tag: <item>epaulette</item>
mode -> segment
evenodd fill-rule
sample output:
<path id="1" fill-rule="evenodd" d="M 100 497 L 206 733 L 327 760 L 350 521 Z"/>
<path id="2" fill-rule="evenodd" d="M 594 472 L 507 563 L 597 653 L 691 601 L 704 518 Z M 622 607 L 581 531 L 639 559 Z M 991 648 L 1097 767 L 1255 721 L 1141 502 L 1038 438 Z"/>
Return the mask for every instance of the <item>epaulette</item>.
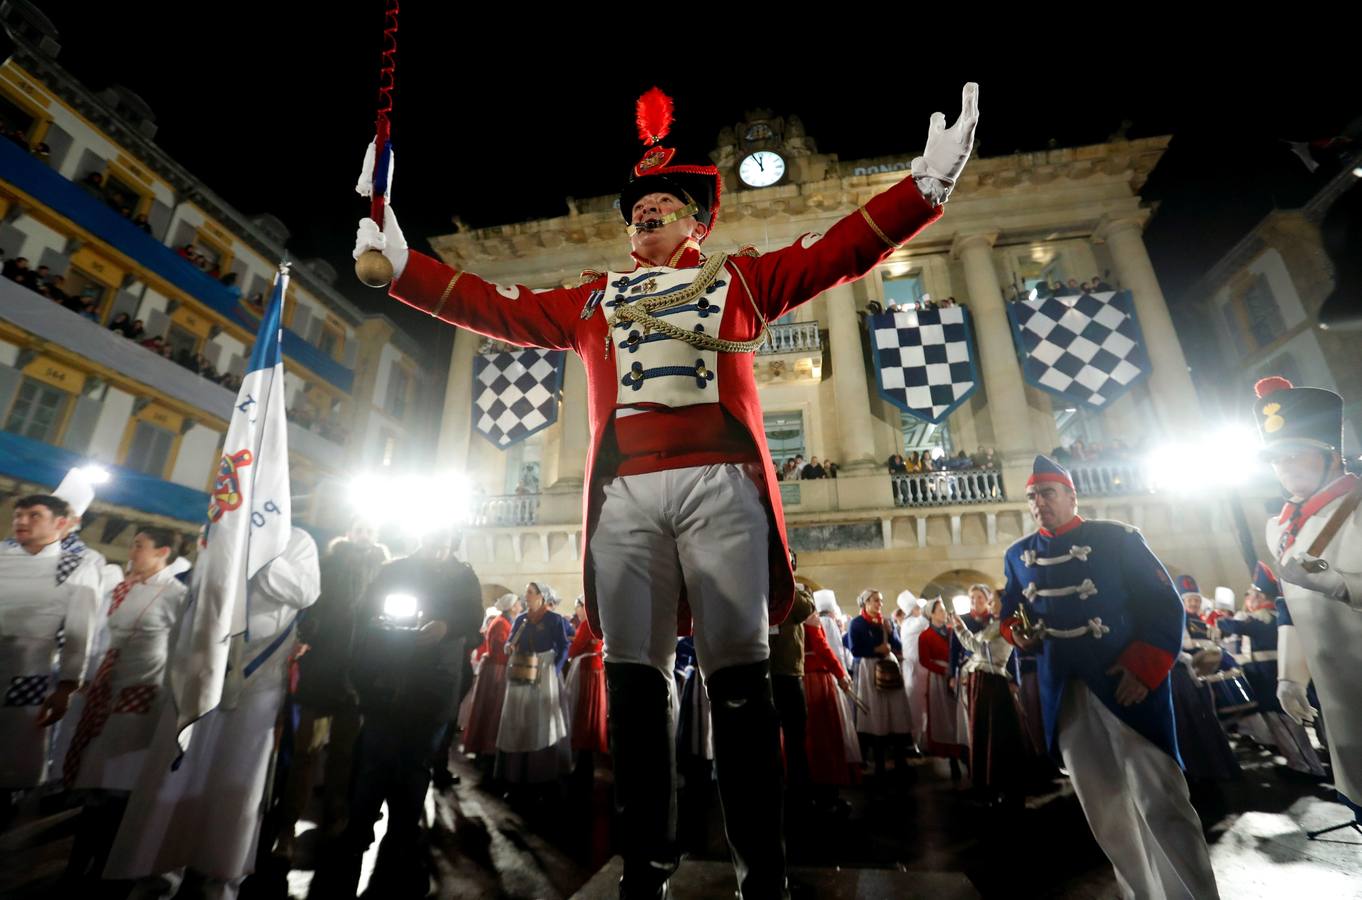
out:
<path id="1" fill-rule="evenodd" d="M 607 273 L 600 271 L 588 269 L 584 269 L 581 273 L 577 287 L 583 287 L 591 283 L 604 277 Z"/>
<path id="2" fill-rule="evenodd" d="M 752 258 L 757 258 L 762 254 L 752 245 L 745 245 L 729 254 L 729 256 L 742 256 Z"/>

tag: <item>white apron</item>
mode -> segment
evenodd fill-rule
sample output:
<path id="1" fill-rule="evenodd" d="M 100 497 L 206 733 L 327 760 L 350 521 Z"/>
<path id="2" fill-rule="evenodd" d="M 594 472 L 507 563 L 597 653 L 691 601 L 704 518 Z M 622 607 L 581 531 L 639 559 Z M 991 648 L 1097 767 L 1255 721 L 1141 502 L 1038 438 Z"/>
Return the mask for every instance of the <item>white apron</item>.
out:
<path id="1" fill-rule="evenodd" d="M 92 635 L 100 601 L 104 560 L 100 554 L 87 549 L 75 570 L 59 586 L 56 573 L 63 553 L 58 541 L 33 554 L 9 542 L 0 545 L 0 790 L 35 788 L 45 780 L 52 728 L 38 729 L 36 721 L 41 705 L 60 680 L 81 683 L 86 668 Z M 59 651 L 57 634 L 64 631 L 64 641 Z"/>

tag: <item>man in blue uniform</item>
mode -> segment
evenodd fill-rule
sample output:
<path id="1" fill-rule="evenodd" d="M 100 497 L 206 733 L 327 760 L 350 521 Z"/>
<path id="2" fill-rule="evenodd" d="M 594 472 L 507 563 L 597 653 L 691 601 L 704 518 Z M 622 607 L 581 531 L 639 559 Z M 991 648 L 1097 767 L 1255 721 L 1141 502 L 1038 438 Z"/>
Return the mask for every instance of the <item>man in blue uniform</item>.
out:
<path id="1" fill-rule="evenodd" d="M 1026 497 L 1039 529 L 1014 543 L 1005 554 L 1004 633 L 1018 646 L 1037 649 L 1042 709 L 1049 749 L 1061 755 L 1095 838 L 1113 864 L 1120 887 L 1127 897 L 1218 897 L 1200 821 L 1190 803 L 1178 753 L 1169 679 L 1184 633 L 1184 610 L 1168 573 L 1133 526 L 1109 520 L 1085 520 L 1077 514 L 1077 498 L 1070 474 L 1055 461 L 1039 455 L 1027 484 Z"/>

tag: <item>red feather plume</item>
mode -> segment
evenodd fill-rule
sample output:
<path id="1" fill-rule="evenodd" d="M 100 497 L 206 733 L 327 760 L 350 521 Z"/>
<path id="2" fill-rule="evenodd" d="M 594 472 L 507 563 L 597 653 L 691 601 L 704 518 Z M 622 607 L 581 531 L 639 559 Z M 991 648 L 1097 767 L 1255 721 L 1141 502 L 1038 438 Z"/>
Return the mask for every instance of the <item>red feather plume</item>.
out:
<path id="1" fill-rule="evenodd" d="M 669 132 L 673 122 L 674 104 L 672 99 L 657 87 L 653 87 L 638 98 L 636 105 L 636 121 L 640 138 L 646 146 L 650 146 L 665 137 Z"/>
<path id="2" fill-rule="evenodd" d="M 1261 399 L 1278 391 L 1292 389 L 1294 384 L 1282 376 L 1270 376 L 1259 380 L 1255 383 L 1254 388 L 1256 397 Z"/>

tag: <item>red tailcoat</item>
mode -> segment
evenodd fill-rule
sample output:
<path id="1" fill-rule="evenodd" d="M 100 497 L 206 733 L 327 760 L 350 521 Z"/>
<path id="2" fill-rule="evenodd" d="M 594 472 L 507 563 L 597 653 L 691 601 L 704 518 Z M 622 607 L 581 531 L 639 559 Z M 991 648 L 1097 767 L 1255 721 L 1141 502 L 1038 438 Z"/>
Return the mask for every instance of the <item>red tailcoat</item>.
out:
<path id="1" fill-rule="evenodd" d="M 499 286 L 413 251 L 401 278 L 392 285 L 391 296 L 447 322 L 510 344 L 575 351 L 584 361 L 587 379 L 590 440 L 584 497 L 584 586 L 591 631 L 601 635 L 589 539 L 600 507 L 600 492 L 593 476 L 598 454 L 621 396 L 605 310 L 599 304 L 583 317 L 587 303 L 609 287 L 603 277 L 574 288 L 559 288 L 536 292 L 525 286 Z M 734 283 L 722 313 L 719 338 L 740 341 L 751 340 L 761 332 L 763 321 L 772 322 L 828 289 L 859 278 L 942 214 L 923 197 L 910 176 L 832 226 L 824 236 L 806 235 L 787 248 L 758 256 L 734 255 L 724 268 Z M 786 547 L 786 534 L 778 484 L 769 456 L 751 353 L 721 353 L 718 357 L 719 404 L 747 432 L 763 471 L 770 524 L 770 622 L 783 622 L 794 599 L 794 581 Z M 687 250 L 674 260 L 679 269 L 698 268 L 702 259 L 696 250 Z M 689 633 L 689 610 L 681 603 L 679 633 Z"/>

